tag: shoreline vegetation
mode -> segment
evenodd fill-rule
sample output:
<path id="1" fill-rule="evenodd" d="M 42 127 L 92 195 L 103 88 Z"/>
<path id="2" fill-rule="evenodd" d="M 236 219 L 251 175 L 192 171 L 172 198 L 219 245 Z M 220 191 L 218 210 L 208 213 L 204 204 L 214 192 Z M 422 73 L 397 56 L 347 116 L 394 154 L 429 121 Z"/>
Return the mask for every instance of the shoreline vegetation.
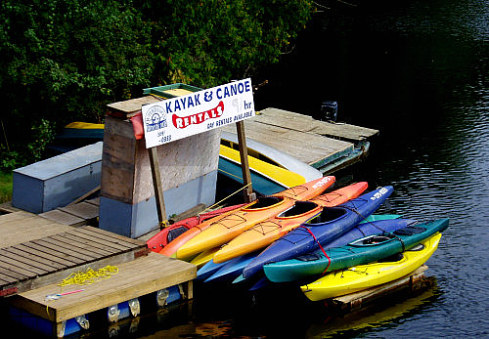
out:
<path id="1" fill-rule="evenodd" d="M 13 175 L 12 173 L 8 173 L 0 172 L 0 203 L 4 203 L 10 201 L 11 201 L 12 197 L 13 179 Z"/>
<path id="2" fill-rule="evenodd" d="M 310 24 L 316 8 L 312 0 L 236 0 L 232 1 L 170 0 L 155 1 L 151 0 L 50 0 L 33 2 L 29 0 L 5 0 L 0 3 L 0 54 L 7 56 L 0 59 L 0 98 L 7 113 L 0 121 L 0 171 L 7 173 L 11 170 L 41 160 L 49 142 L 66 124 L 76 121 L 102 123 L 105 116 L 105 106 L 109 103 L 140 97 L 144 88 L 176 83 L 185 83 L 201 88 L 209 88 L 238 79 L 253 77 L 253 83 L 261 83 L 260 70 L 278 63 L 283 56 L 294 50 L 295 40 Z"/>

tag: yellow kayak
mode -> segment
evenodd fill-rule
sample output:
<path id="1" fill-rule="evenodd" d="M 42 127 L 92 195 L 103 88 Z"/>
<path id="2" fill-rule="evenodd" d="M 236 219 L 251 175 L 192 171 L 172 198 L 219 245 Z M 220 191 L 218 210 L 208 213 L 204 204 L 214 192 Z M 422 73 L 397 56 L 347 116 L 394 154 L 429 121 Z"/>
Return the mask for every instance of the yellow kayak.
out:
<path id="1" fill-rule="evenodd" d="M 275 194 L 271 196 L 259 198 L 253 203 L 244 208 L 232 212 L 217 220 L 210 220 L 186 232 L 166 246 L 176 246 L 175 258 L 186 260 L 197 254 L 225 243 L 239 234 L 255 225 L 284 211 L 293 206 L 296 200 L 307 200 L 316 197 L 329 187 L 335 182 L 335 176 L 328 176 L 297 186 L 293 187 Z M 189 236 L 184 239 L 182 238 L 188 233 Z"/>
<path id="2" fill-rule="evenodd" d="M 211 260 L 216 252 L 220 249 L 218 248 L 213 248 L 202 252 L 195 257 L 190 261 L 190 263 L 196 265 L 194 266 L 200 267 L 202 266 Z"/>
<path id="3" fill-rule="evenodd" d="M 309 284 L 301 286 L 302 291 L 309 300 L 316 301 L 341 296 L 387 283 L 403 277 L 413 272 L 427 261 L 437 249 L 442 234 L 438 232 L 423 242 L 411 249 L 399 254 L 398 260 L 386 260 L 364 265 L 360 265 L 343 270 L 336 271 L 328 274 Z"/>

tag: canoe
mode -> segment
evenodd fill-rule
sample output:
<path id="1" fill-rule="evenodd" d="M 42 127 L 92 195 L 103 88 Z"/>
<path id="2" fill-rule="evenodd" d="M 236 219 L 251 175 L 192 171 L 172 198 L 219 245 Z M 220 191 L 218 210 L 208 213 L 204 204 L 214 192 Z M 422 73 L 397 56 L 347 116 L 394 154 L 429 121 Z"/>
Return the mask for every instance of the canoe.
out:
<path id="1" fill-rule="evenodd" d="M 245 279 L 259 272 L 265 264 L 290 259 L 302 254 L 311 252 L 319 248 L 321 244 L 326 244 L 332 241 L 336 238 L 348 232 L 376 210 L 393 192 L 393 186 L 385 186 L 372 191 L 336 207 L 324 208 L 321 213 L 316 216 L 277 240 L 256 257 L 242 272 Z M 215 258 L 219 252 L 216 252 Z"/>
<path id="2" fill-rule="evenodd" d="M 304 184 L 287 189 L 271 196 L 259 198 L 253 202 L 237 210 L 224 213 L 217 217 L 207 220 L 183 233 L 162 249 L 159 253 L 168 256 L 174 256 L 181 259 L 188 259 L 205 250 L 216 246 L 202 244 L 205 245 L 197 250 L 176 252 L 183 245 L 198 234 L 214 224 L 225 225 L 225 228 L 235 225 L 238 227 L 245 227 L 250 224 L 253 225 L 285 210 L 289 207 L 293 205 L 294 201 L 300 199 L 310 199 L 320 194 L 335 182 L 335 176 L 327 176 Z M 223 218 L 227 219 L 221 223 Z"/>
<path id="3" fill-rule="evenodd" d="M 305 183 L 306 179 L 300 174 L 252 156 L 248 155 L 248 161 L 253 189 L 256 193 L 264 195 L 270 195 L 291 187 Z M 219 164 L 218 169 L 220 173 L 242 184 L 243 184 L 241 161 L 240 151 L 221 144 L 219 155 Z"/>
<path id="4" fill-rule="evenodd" d="M 325 250 L 326 256 L 317 252 L 315 256 L 308 255 L 288 260 L 266 264 L 263 268 L 268 279 L 273 282 L 288 282 L 306 279 L 312 275 L 318 275 L 359 265 L 370 263 L 389 256 L 409 249 L 415 246 L 437 232 L 442 232 L 449 226 L 449 219 L 440 219 L 431 222 L 421 223 L 379 236 L 375 235 L 365 237 L 354 241 L 344 246 L 332 248 Z"/>
<path id="5" fill-rule="evenodd" d="M 415 223 L 415 220 L 403 219 L 397 219 L 399 215 L 376 215 L 374 216 L 369 216 L 366 221 L 362 221 L 362 223 L 355 228 L 329 244 L 325 245 L 329 247 L 345 245 L 350 242 L 366 235 L 373 234 L 379 234 L 387 231 L 391 232 Z M 238 283 L 246 279 L 242 276 L 240 277 L 244 268 L 253 261 L 260 252 L 254 252 L 253 255 L 248 254 L 244 256 L 235 258 L 222 264 L 226 267 L 224 268 L 215 267 L 215 273 L 205 281 L 209 282 L 215 279 L 224 280 L 222 276 L 233 277 L 239 277 L 232 283 Z M 238 259 L 246 256 L 246 260 L 236 261 Z M 216 266 L 219 264 L 214 264 L 212 265 Z"/>
<path id="6" fill-rule="evenodd" d="M 250 138 L 245 138 L 249 156 L 266 161 L 266 162 L 288 170 L 301 175 L 308 182 L 323 177 L 322 172 L 290 155 L 275 148 L 262 143 Z M 237 134 L 224 131 L 222 131 L 221 138 L 221 144 L 235 149 L 239 149 L 239 146 Z"/>
<path id="7" fill-rule="evenodd" d="M 323 204 L 330 206 L 343 203 L 359 196 L 368 186 L 366 182 L 358 182 L 325 194 L 319 198 L 308 201 L 296 201 L 294 205 L 287 210 L 265 221 L 258 223 L 252 227 L 235 237 L 219 250 L 214 256 L 213 261 L 217 263 L 226 261 L 239 256 L 262 249 L 268 245 L 317 215 L 322 211 L 328 208 L 323 208 Z M 329 199 L 324 196 L 330 196 L 335 198 Z"/>
<path id="8" fill-rule="evenodd" d="M 158 252 L 172 240 L 174 239 L 184 232 L 208 219 L 213 218 L 222 214 L 236 209 L 245 206 L 245 204 L 236 204 L 238 205 L 233 205 L 207 212 L 194 216 L 185 219 L 174 223 L 165 228 L 146 241 L 147 246 L 151 251 Z"/>
<path id="9" fill-rule="evenodd" d="M 409 250 L 397 254 L 390 258 L 372 263 L 368 264 L 351 267 L 347 269 L 332 272 L 311 283 L 301 286 L 301 290 L 308 299 L 315 301 L 337 297 L 380 285 L 396 280 L 408 275 L 413 272 L 427 261 L 437 249 L 442 234 L 438 232 L 433 235 L 426 240 Z"/>
<path id="10" fill-rule="evenodd" d="M 296 200 L 301 199 L 307 200 L 316 197 L 335 182 L 335 178 L 331 176 L 315 180 L 306 184 L 297 186 L 272 196 L 258 198 L 256 202 L 249 206 L 235 211 L 229 214 L 215 222 L 208 223 L 205 228 L 201 227 L 198 235 L 194 230 L 195 236 L 180 245 L 176 252 L 176 258 L 182 259 L 186 259 L 204 251 L 222 245 L 244 231 L 252 227 L 256 224 L 280 213 L 290 208 Z"/>

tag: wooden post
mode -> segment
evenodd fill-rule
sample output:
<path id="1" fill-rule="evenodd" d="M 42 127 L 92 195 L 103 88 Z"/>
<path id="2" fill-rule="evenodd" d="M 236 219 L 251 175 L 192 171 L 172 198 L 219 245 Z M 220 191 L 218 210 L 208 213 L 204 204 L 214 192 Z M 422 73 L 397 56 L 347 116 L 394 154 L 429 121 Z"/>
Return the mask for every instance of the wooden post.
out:
<path id="1" fill-rule="evenodd" d="M 148 149 L 151 167 L 151 171 L 152 175 L 154 188 L 155 192 L 155 197 L 157 208 L 160 227 L 161 228 L 167 227 L 167 219 L 166 210 L 165 206 L 161 180 L 159 163 L 157 153 L 157 147 L 153 147 Z"/>
<path id="2" fill-rule="evenodd" d="M 242 120 L 236 123 L 237 128 L 237 132 L 241 162 L 242 171 L 243 175 L 243 183 L 246 187 L 244 191 L 244 196 L 245 202 L 250 202 L 256 199 L 256 196 L 252 189 L 252 185 L 250 172 L 249 168 L 247 147 L 246 142 L 244 123 Z"/>

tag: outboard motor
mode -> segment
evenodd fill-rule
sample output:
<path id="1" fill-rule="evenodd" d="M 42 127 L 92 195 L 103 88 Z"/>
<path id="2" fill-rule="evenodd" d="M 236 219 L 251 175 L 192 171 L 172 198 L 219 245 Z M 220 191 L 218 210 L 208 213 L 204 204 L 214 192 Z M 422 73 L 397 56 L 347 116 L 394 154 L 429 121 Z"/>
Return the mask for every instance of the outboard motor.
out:
<path id="1" fill-rule="evenodd" d="M 320 110 L 321 116 L 321 120 L 332 121 L 336 122 L 337 121 L 338 109 L 338 105 L 337 101 L 331 101 L 327 100 L 329 101 L 323 101 L 321 104 Z"/>

